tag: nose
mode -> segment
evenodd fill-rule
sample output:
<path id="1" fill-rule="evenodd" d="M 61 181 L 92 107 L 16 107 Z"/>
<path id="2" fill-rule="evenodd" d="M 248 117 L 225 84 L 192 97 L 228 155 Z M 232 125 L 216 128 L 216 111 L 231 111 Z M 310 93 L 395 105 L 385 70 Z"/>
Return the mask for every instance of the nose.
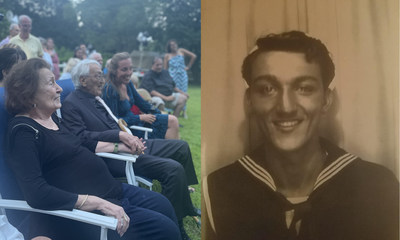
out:
<path id="1" fill-rule="evenodd" d="M 104 75 L 101 75 L 100 83 L 101 82 L 103 85 L 105 83 L 105 79 Z"/>
<path id="2" fill-rule="evenodd" d="M 278 111 L 281 113 L 294 113 L 296 110 L 297 103 L 296 102 L 296 97 L 294 93 L 289 89 L 283 89 L 280 95 L 279 100 L 277 107 Z"/>
<path id="3" fill-rule="evenodd" d="M 57 93 L 61 93 L 63 90 L 56 82 L 56 91 Z"/>

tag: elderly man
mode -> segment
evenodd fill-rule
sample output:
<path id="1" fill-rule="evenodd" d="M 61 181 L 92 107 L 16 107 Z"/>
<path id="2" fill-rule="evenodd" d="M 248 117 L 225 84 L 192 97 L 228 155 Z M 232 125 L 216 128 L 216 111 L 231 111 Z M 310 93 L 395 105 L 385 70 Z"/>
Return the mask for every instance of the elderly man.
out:
<path id="1" fill-rule="evenodd" d="M 9 43 L 10 39 L 15 36 L 19 34 L 20 30 L 19 26 L 17 25 L 19 24 L 13 23 L 11 25 L 10 23 L 9 32 L 9 36 L 8 36 L 0 42 L 0 47 L 8 43 Z"/>
<path id="2" fill-rule="evenodd" d="M 256 121 L 265 140 L 252 152 L 235 162 L 208 175 L 203 185 L 203 189 L 208 189 L 204 199 L 207 204 L 209 223 L 206 239 L 271 239 L 278 240 L 289 239 L 350 240 L 354 239 L 373 240 L 399 240 L 399 184 L 393 173 L 383 167 L 360 159 L 326 140 L 320 138 L 318 127 L 322 117 L 328 110 L 332 101 L 331 91 L 328 87 L 334 76 L 335 67 L 327 49 L 321 41 L 310 37 L 301 32 L 293 31 L 280 34 L 271 34 L 258 40 L 256 49 L 245 58 L 242 68 L 242 74 L 248 85 L 246 96 L 249 112 Z"/>
<path id="3" fill-rule="evenodd" d="M 179 117 L 181 112 L 187 101 L 189 97 L 189 95 L 177 88 L 168 71 L 163 69 L 163 60 L 159 57 L 154 57 L 153 64 L 151 70 L 146 73 L 143 78 L 140 88 L 144 88 L 150 93 L 152 97 L 152 101 L 156 103 L 163 104 L 168 108 L 174 109 L 173 115 Z"/>
<path id="4" fill-rule="evenodd" d="M 158 180 L 162 186 L 162 194 L 170 200 L 174 208 L 179 221 L 182 237 L 184 239 L 189 239 L 183 227 L 182 219 L 186 216 L 194 216 L 198 214 L 193 207 L 188 190 L 188 185 L 197 184 L 197 179 L 192 160 L 191 152 L 187 143 L 180 140 L 165 140 L 159 139 L 147 140 L 146 143 L 134 136 L 120 130 L 118 125 L 104 106 L 106 104 L 99 99 L 105 82 L 101 68 L 98 62 L 93 60 L 84 60 L 76 65 L 72 71 L 72 79 L 78 88 L 68 96 L 64 102 L 62 108 L 63 124 L 72 132 L 82 138 L 115 143 L 122 142 L 133 150 L 146 148 L 143 155 L 140 155 L 135 164 L 135 173 L 140 176 Z M 116 177 L 125 176 L 124 163 L 117 161 L 109 161 L 105 160 L 112 174 Z M 116 145 L 115 152 L 118 152 L 118 145 Z"/>
<path id="5" fill-rule="evenodd" d="M 30 17 L 26 15 L 21 15 L 19 18 L 19 23 L 18 23 L 20 30 L 20 34 L 13 37 L 9 42 L 17 45 L 21 47 L 22 49 L 26 54 L 28 58 L 28 59 L 36 57 L 40 57 L 40 59 L 43 55 L 43 50 L 42 45 L 39 39 L 31 34 L 30 34 L 32 26 L 32 21 Z"/>

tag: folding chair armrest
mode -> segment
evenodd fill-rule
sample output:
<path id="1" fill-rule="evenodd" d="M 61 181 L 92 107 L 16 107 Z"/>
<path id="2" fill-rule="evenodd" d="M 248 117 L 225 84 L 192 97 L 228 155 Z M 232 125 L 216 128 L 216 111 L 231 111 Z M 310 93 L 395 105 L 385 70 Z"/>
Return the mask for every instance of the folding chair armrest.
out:
<path id="1" fill-rule="evenodd" d="M 96 153 L 97 156 L 113 159 L 118 160 L 129 162 L 133 162 L 132 163 L 136 162 L 138 155 L 135 155 L 127 153 L 121 153 L 115 154 L 117 153 L 113 153 L 99 152 L 101 153 Z"/>
<path id="2" fill-rule="evenodd" d="M 66 218 L 103 227 L 110 229 L 115 230 L 117 226 L 117 219 L 113 217 L 105 216 L 75 209 L 71 211 L 63 210 L 58 210 L 50 211 L 38 209 L 33 208 L 28 205 L 26 201 L 16 200 L 0 199 L 0 208 L 20 210 L 35 212 L 47 214 Z"/>
<path id="3" fill-rule="evenodd" d="M 133 125 L 128 127 L 131 129 L 132 129 L 148 132 L 153 132 L 153 129 L 145 127 L 142 127 Z"/>

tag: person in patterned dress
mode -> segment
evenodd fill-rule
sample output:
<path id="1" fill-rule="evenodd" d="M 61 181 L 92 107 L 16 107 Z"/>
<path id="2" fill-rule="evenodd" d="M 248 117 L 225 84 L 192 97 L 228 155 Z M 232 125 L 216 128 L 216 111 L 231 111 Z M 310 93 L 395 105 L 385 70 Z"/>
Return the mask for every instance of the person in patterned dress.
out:
<path id="1" fill-rule="evenodd" d="M 188 89 L 188 77 L 187 72 L 191 67 L 197 57 L 194 53 L 190 51 L 183 48 L 179 48 L 176 40 L 169 40 L 166 48 L 167 52 L 164 57 L 164 69 L 168 70 L 172 78 L 176 84 L 176 87 L 183 91 L 183 92 L 187 93 Z M 186 109 L 186 105 L 183 110 L 183 114 L 185 118 L 187 118 Z M 190 58 L 188 65 L 185 64 L 185 56 Z"/>

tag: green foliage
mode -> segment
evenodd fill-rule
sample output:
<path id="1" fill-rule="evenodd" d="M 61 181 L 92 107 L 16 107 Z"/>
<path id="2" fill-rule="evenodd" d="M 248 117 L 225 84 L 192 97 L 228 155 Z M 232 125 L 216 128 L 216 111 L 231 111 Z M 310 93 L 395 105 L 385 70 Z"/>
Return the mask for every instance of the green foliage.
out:
<path id="1" fill-rule="evenodd" d="M 56 48 L 57 54 L 59 58 L 60 63 L 68 62 L 68 61 L 72 56 L 73 58 L 73 51 L 68 48 L 61 46 Z"/>
<path id="2" fill-rule="evenodd" d="M 168 40 L 176 39 L 179 46 L 195 53 L 198 57 L 196 61 L 189 72 L 189 79 L 191 84 L 199 85 L 201 77 L 200 73 L 201 51 L 200 37 L 201 33 L 201 24 L 200 20 L 201 0 L 82 0 L 78 1 L 66 0 L 18 0 L 12 1 L 0 0 L 0 10 L 4 15 L 6 10 L 11 10 L 15 15 L 27 14 L 33 19 L 32 34 L 46 38 L 52 37 L 58 50 L 65 48 L 72 50 L 81 43 L 90 44 L 97 51 L 108 57 L 118 52 L 124 51 L 131 52 L 139 49 L 139 43 L 136 39 L 139 33 L 147 31 L 154 41 L 145 47 L 145 51 L 153 51 L 161 54 L 165 53 L 165 46 Z M 3 20 L 0 24 L 0 34 L 6 36 L 8 32 L 8 25 Z M 68 56 L 61 53 L 63 60 Z"/>
<path id="3" fill-rule="evenodd" d="M 77 15 L 70 1 L 62 0 L 64 1 L 57 1 L 58 3 L 56 11 L 56 15 L 47 17 L 43 17 L 31 16 L 33 18 L 32 29 L 32 33 L 37 36 L 40 36 L 46 38 L 50 37 L 54 40 L 56 47 L 64 47 L 72 50 L 78 45 L 82 42 L 80 30 L 78 26 Z"/>
<path id="4" fill-rule="evenodd" d="M 0 41 L 5 38 L 9 35 L 9 29 L 10 23 L 6 18 L 5 16 L 4 18 L 0 23 Z M 0 13 L 1 13 L 5 15 L 5 11 L 6 12 L 3 8 L 0 7 Z"/>
<path id="5" fill-rule="evenodd" d="M 144 1 L 119 0 L 111 1 L 86 0 L 77 5 L 77 11 L 80 12 L 81 22 L 83 23 L 82 30 L 84 38 L 93 45 L 96 50 L 100 52 L 109 52 L 114 53 L 124 51 L 130 52 L 138 48 L 136 37 L 140 31 L 144 31 L 149 27 L 147 23 L 146 16 L 144 12 Z"/>

